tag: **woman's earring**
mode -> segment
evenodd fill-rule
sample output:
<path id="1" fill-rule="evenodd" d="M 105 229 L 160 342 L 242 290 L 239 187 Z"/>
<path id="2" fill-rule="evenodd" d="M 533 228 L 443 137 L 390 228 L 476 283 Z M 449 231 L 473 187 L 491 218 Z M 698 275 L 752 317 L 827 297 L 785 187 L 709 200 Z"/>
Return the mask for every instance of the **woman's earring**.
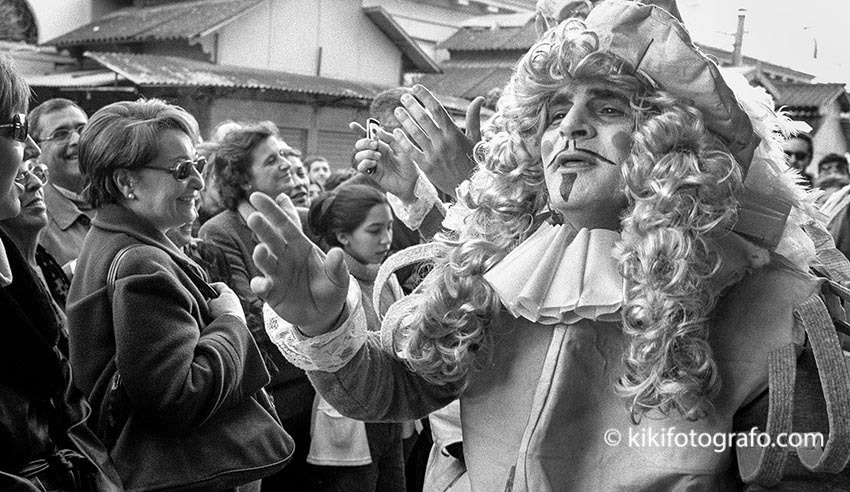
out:
<path id="1" fill-rule="evenodd" d="M 133 200 L 135 199 L 135 196 L 133 192 L 130 192 L 127 196 L 128 199 Z"/>

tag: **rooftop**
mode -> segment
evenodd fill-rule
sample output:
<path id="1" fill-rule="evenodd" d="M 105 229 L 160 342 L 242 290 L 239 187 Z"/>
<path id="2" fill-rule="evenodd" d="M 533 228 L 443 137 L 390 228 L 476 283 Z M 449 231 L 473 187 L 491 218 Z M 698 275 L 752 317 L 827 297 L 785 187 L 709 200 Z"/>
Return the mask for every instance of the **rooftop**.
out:
<path id="1" fill-rule="evenodd" d="M 93 22 L 76 29 L 44 43 L 60 47 L 97 43 L 176 39 L 190 39 L 206 35 L 245 14 L 252 8 L 261 4 L 265 0 L 197 0 L 185 2 L 144 7 L 132 7 L 121 9 L 106 15 Z"/>

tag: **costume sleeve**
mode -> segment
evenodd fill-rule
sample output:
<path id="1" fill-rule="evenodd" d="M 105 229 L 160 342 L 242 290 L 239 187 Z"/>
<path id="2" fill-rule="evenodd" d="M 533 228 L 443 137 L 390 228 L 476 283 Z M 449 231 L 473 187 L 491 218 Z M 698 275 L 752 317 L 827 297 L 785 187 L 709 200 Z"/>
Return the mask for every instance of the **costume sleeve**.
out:
<path id="1" fill-rule="evenodd" d="M 342 321 L 339 327 L 318 337 L 307 338 L 300 334 L 295 327 L 281 319 L 270 308 L 266 308 L 266 323 L 272 340 L 291 363 L 308 371 L 310 380 L 319 393 L 341 414 L 358 420 L 400 422 L 421 418 L 446 405 L 459 396 L 460 388 L 453 385 L 441 385 L 430 383 L 410 370 L 405 363 L 382 344 L 380 330 L 370 331 L 364 314 L 357 282 L 351 282 Z"/>
<path id="2" fill-rule="evenodd" d="M 224 314 L 200 328 L 193 313 L 206 312 L 206 307 L 198 305 L 194 295 L 182 285 L 167 254 L 155 248 L 138 248 L 123 261 L 113 290 L 112 309 L 116 341 L 116 363 L 130 401 L 141 416 L 174 431 L 187 432 L 201 425 L 219 410 L 237 405 L 266 385 L 270 380 L 257 346 L 242 320 L 233 315 Z"/>
<path id="3" fill-rule="evenodd" d="M 388 193 L 388 200 L 397 217 L 411 230 L 418 230 L 423 237 L 428 238 L 433 236 L 439 229 L 445 214 L 445 207 L 440 201 L 436 189 L 424 174 L 420 172 L 414 188 L 415 201 L 407 204 L 391 193 Z"/>

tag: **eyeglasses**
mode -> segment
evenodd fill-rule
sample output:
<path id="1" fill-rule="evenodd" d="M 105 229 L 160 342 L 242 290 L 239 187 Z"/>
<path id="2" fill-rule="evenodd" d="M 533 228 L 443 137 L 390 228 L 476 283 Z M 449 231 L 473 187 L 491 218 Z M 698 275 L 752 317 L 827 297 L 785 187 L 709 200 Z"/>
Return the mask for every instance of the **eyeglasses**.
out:
<path id="1" fill-rule="evenodd" d="M 22 113 L 18 113 L 13 116 L 12 123 L 4 124 L 0 124 L 0 128 L 11 128 L 7 132 L 12 139 L 22 143 L 27 141 L 29 127 L 26 119 L 26 115 Z"/>
<path id="2" fill-rule="evenodd" d="M 189 160 L 181 162 L 169 168 L 164 168 L 149 166 L 143 166 L 141 168 L 158 170 L 168 172 L 172 174 L 175 180 L 181 181 L 187 179 L 190 175 L 193 167 L 201 174 L 207 163 L 207 159 L 203 155 L 194 160 Z"/>
<path id="3" fill-rule="evenodd" d="M 43 139 L 39 139 L 38 142 L 55 141 L 60 142 L 69 139 L 71 135 L 75 133 L 79 135 L 85 127 L 85 124 L 80 124 L 70 129 L 65 128 L 57 130 L 47 137 Z"/>
<path id="4" fill-rule="evenodd" d="M 791 157 L 793 157 L 797 160 L 803 160 L 809 157 L 809 156 L 808 152 L 796 151 L 785 151 L 786 156 Z"/>
<path id="5" fill-rule="evenodd" d="M 41 164 L 37 164 L 28 170 L 20 170 L 15 178 L 15 182 L 23 186 L 26 186 L 30 175 L 34 176 L 39 179 L 42 184 L 46 184 L 49 178 L 49 171 L 47 167 Z"/>

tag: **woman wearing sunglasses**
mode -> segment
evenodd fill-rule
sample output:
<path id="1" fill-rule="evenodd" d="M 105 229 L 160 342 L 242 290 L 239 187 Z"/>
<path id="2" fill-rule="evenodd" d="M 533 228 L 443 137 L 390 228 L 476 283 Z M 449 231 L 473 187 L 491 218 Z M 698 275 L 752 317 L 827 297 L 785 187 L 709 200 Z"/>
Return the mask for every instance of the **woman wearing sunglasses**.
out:
<path id="1" fill-rule="evenodd" d="M 26 114 L 30 92 L 23 78 L 14 68 L 9 58 L 0 55 L 0 219 L 5 222 L 0 231 L 0 341 L 0 490 L 31 492 L 58 490 L 73 492 L 117 492 L 121 490 L 120 480 L 102 445 L 86 425 L 89 409 L 72 379 L 67 356 L 67 339 L 59 310 L 53 306 L 48 292 L 23 252 L 6 232 L 6 224 L 31 202 L 29 193 L 42 187 L 40 170 L 24 167 L 24 162 L 40 155 L 40 149 L 29 136 Z"/>
<path id="2" fill-rule="evenodd" d="M 14 180 L 20 191 L 19 200 L 21 211 L 17 216 L 0 220 L 0 228 L 12 241 L 23 256 L 29 266 L 48 290 L 54 302 L 58 305 L 60 317 L 64 320 L 64 312 L 70 281 L 58 262 L 40 244 L 40 239 L 49 221 L 44 196 L 44 187 L 49 178 L 48 168 L 34 159 L 28 159 Z"/>
<path id="3" fill-rule="evenodd" d="M 92 402 L 96 430 L 105 443 L 128 490 L 199 486 L 204 490 L 257 490 L 260 478 L 283 467 L 292 452 L 291 440 L 281 427 L 262 389 L 270 378 L 248 328 L 238 299 L 224 283 L 207 284 L 202 270 L 166 237 L 165 232 L 195 219 L 204 161 L 196 157 L 197 123 L 184 109 L 156 100 L 111 103 L 94 114 L 79 140 L 79 161 L 85 180 L 87 198 L 98 211 L 84 243 L 68 301 L 71 362 L 80 385 Z M 251 452 L 232 453 L 250 444 Z"/>

